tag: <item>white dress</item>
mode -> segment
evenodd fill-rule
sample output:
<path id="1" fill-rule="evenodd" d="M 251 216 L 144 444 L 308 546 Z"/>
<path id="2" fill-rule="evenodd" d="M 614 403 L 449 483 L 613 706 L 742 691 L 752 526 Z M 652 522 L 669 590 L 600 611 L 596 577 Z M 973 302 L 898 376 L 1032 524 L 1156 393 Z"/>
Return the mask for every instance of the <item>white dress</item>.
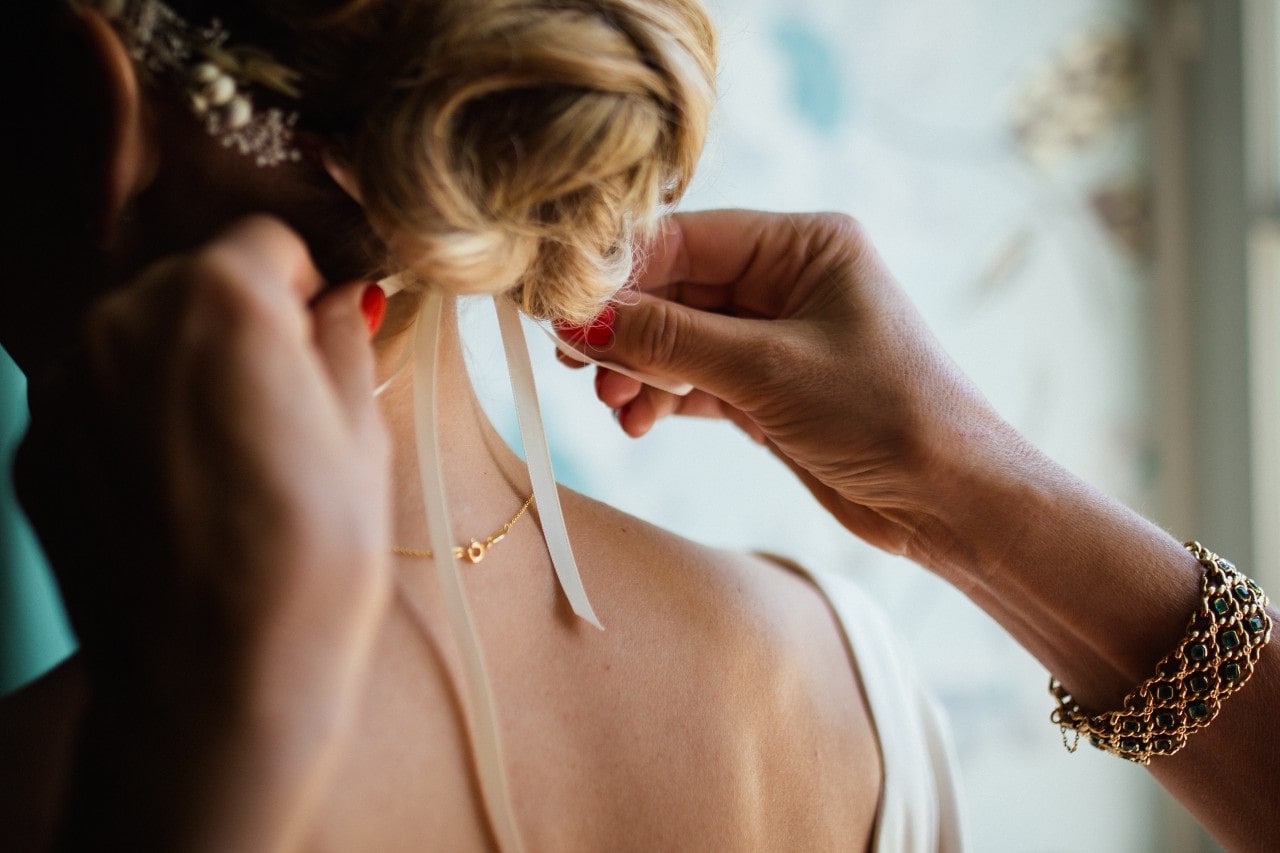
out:
<path id="1" fill-rule="evenodd" d="M 948 727 L 938 705 L 921 684 L 901 640 L 878 605 L 849 579 L 802 570 L 826 597 L 836 615 L 851 652 L 876 729 L 884 768 L 882 790 L 872 848 L 877 853 L 950 853 L 965 850 L 955 759 Z"/>

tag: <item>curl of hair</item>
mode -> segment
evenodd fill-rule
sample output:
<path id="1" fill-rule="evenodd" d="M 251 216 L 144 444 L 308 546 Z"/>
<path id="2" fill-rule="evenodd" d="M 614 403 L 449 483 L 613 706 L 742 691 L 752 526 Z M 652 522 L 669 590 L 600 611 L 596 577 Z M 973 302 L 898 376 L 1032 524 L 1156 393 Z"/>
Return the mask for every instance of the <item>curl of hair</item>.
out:
<path id="1" fill-rule="evenodd" d="M 303 124 L 340 144 L 354 171 L 370 221 L 397 264 L 452 293 L 511 293 L 530 316 L 584 321 L 595 315 L 631 274 L 636 247 L 687 188 L 704 143 L 714 94 L 715 42 L 711 21 L 696 0 L 278 0 L 269 1 L 276 21 L 289 23 L 292 60 L 304 75 Z"/>

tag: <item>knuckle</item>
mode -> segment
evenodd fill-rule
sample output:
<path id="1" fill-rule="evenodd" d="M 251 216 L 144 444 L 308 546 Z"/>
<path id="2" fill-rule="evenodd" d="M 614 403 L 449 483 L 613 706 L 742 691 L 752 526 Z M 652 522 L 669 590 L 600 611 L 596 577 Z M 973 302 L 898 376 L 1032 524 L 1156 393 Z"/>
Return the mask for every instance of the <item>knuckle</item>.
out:
<path id="1" fill-rule="evenodd" d="M 285 222 L 277 217 L 261 213 L 254 213 L 239 219 L 225 231 L 212 243 L 210 247 L 225 246 L 248 252 L 261 251 L 269 247 L 273 251 L 287 253 L 291 259 L 296 259 L 307 255 L 308 249 L 301 236 Z"/>
<path id="2" fill-rule="evenodd" d="M 836 239 L 842 240 L 854 245 L 862 245 L 869 242 L 869 236 L 865 225 L 857 218 L 849 214 L 841 212 L 827 212 L 816 215 L 816 222 L 822 230 L 826 231 Z"/>
<path id="3" fill-rule="evenodd" d="M 644 362 L 650 364 L 669 364 L 677 354 L 683 325 L 679 314 L 670 310 L 669 306 L 662 302 L 656 302 L 640 315 L 640 321 L 635 330 L 637 355 Z"/>
<path id="4" fill-rule="evenodd" d="M 885 268 L 868 230 L 861 221 L 850 215 L 842 213 L 827 213 L 819 215 L 818 222 L 819 246 L 814 256 L 820 258 L 825 266 L 825 276 L 830 283 L 840 283 L 846 286 L 861 285 L 884 278 Z"/>
<path id="5" fill-rule="evenodd" d="M 194 320 L 207 322 L 211 328 L 234 329 L 256 324 L 270 316 L 271 306 L 264 289 L 255 287 L 252 273 L 242 256 L 230 246 L 215 243 L 205 248 L 192 258 L 185 273 L 188 315 Z"/>
<path id="6" fill-rule="evenodd" d="M 263 213 L 253 213 L 242 218 L 232 228 L 230 234 L 238 231 L 255 232 L 261 232 L 264 236 L 296 240 L 295 232 L 282 220 L 277 217 Z"/>
<path id="7" fill-rule="evenodd" d="M 278 257 L 284 266 L 291 268 L 301 267 L 310 264 L 310 251 L 302 237 L 283 220 L 266 214 L 253 214 L 242 219 L 221 238 L 220 242 L 235 246 L 247 255 L 256 256 L 258 260 L 269 254 Z"/>
<path id="8" fill-rule="evenodd" d="M 798 379 L 805 380 L 815 378 L 798 366 L 804 364 L 806 352 L 804 344 L 792 335 L 772 333 L 758 335 L 736 355 L 753 377 L 756 388 L 769 396 L 794 386 Z"/>

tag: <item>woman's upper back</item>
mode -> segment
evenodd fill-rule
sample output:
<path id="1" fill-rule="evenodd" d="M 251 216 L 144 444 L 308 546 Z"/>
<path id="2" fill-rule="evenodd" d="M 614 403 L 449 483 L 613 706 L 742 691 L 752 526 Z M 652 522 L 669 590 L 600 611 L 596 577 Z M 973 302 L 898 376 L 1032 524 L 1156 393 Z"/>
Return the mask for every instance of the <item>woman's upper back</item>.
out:
<path id="1" fill-rule="evenodd" d="M 501 560 L 499 554 L 542 554 L 541 536 L 535 526 L 517 527 L 483 566 L 470 567 L 466 580 L 495 693 L 517 819 L 529 850 L 672 849 L 866 849 L 875 822 L 882 772 L 875 734 L 842 631 L 821 594 L 808 580 L 769 561 L 705 549 L 582 497 L 566 494 L 566 508 L 584 575 L 607 631 L 599 632 L 572 617 L 544 558 Z M 454 643 L 423 563 L 402 565 L 400 590 L 382 630 L 355 730 L 308 837 L 307 848 L 319 850 L 492 849 L 466 733 Z M 4 706 L 3 752 L 10 757 L 7 791 L 22 791 L 2 809 L 22 803 L 23 819 L 55 814 L 58 789 L 68 779 L 83 672 L 70 664 Z"/>
<path id="2" fill-rule="evenodd" d="M 763 560 L 704 549 L 593 502 L 566 494 L 566 509 L 582 570 L 607 631 L 597 631 L 572 617 L 558 591 L 549 563 L 487 562 L 468 571 L 468 593 L 489 663 L 517 819 L 530 850 L 669 849 L 865 849 L 875 818 L 882 773 L 873 730 L 842 633 L 820 593 L 800 576 Z M 320 849 L 472 849 L 490 845 L 464 727 L 454 645 L 423 572 L 421 585 L 405 582 L 383 633 L 358 734 L 313 839 Z M 533 526 L 510 533 L 507 552 L 536 553 L 540 537 Z"/>

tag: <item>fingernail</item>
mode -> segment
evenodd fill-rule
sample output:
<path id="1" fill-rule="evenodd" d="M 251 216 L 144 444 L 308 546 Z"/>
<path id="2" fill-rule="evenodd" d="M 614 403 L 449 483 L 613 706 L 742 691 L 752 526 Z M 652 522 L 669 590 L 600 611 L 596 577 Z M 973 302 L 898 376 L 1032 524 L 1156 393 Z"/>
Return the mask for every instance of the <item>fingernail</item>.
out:
<path id="1" fill-rule="evenodd" d="M 384 319 L 387 301 L 385 291 L 376 284 L 370 284 L 364 290 L 361 297 L 361 310 L 364 315 L 368 326 L 370 337 L 375 336 Z"/>
<path id="2" fill-rule="evenodd" d="M 593 348 L 600 349 L 606 347 L 612 342 L 614 334 L 613 329 L 616 318 L 616 310 L 611 303 L 587 324 L 578 326 L 561 321 L 556 321 L 553 326 L 563 339 L 573 344 L 584 343 Z"/>

